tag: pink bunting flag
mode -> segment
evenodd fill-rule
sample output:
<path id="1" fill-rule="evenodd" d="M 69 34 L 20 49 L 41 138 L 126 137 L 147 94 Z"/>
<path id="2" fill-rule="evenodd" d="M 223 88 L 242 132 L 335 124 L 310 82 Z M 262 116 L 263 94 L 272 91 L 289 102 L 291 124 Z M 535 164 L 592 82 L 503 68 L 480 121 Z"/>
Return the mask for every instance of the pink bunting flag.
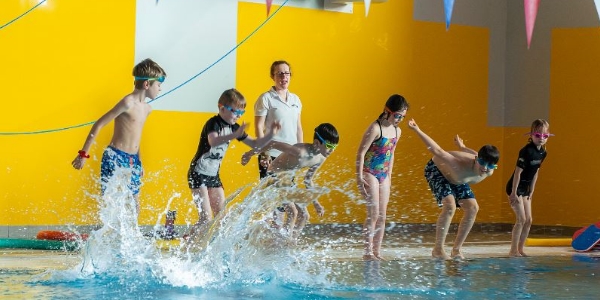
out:
<path id="1" fill-rule="evenodd" d="M 531 41 L 534 26 L 536 18 L 540 0 L 524 0 L 525 21 L 527 38 L 527 47 L 529 50 Z"/>
<path id="2" fill-rule="evenodd" d="M 273 0 L 266 0 L 267 14 L 267 16 L 269 16 L 272 3 Z"/>
<path id="3" fill-rule="evenodd" d="M 446 30 L 448 30 L 451 22 L 453 7 L 455 1 L 453 0 L 444 0 L 444 10 L 445 14 Z"/>

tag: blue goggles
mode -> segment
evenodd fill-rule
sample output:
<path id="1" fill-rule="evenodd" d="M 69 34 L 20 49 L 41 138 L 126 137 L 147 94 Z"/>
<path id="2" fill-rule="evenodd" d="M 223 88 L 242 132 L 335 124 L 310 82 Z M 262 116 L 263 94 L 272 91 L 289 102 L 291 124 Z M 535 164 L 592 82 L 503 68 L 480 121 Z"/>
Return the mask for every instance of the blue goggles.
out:
<path id="1" fill-rule="evenodd" d="M 315 131 L 315 133 L 317 137 L 320 141 L 321 143 L 325 145 L 326 148 L 330 150 L 334 150 L 337 146 L 337 144 L 334 144 L 324 140 L 318 133 L 318 132 Z"/>
<path id="2" fill-rule="evenodd" d="M 487 168 L 488 169 L 497 169 L 499 165 L 485 162 L 482 158 L 477 158 L 477 160 L 478 164 L 482 166 Z"/>
<path id="3" fill-rule="evenodd" d="M 138 80 L 152 80 L 157 81 L 161 83 L 163 83 L 165 80 L 165 76 L 155 77 L 140 77 L 136 76 L 133 78 L 137 81 Z"/>
<path id="4" fill-rule="evenodd" d="M 245 110 L 235 109 L 227 105 L 223 105 L 221 104 L 220 106 L 225 108 L 234 114 L 241 117 L 245 112 Z"/>

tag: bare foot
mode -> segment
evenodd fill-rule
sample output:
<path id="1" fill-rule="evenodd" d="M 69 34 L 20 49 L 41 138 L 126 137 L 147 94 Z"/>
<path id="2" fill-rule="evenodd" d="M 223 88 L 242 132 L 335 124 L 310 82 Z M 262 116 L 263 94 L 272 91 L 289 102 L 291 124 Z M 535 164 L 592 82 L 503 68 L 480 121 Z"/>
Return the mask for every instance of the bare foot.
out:
<path id="1" fill-rule="evenodd" d="M 519 252 L 520 256 L 524 257 L 528 257 L 528 255 L 523 252 L 525 251 L 522 250 L 520 251 Z"/>
<path id="2" fill-rule="evenodd" d="M 510 256 L 508 257 L 521 257 L 521 254 L 518 252 L 510 251 L 508 255 Z"/>
<path id="3" fill-rule="evenodd" d="M 450 258 L 445 252 L 443 249 L 436 249 L 435 247 L 432 251 L 432 257 L 435 258 L 447 260 L 451 259 Z"/>
<path id="4" fill-rule="evenodd" d="M 379 253 L 373 253 L 373 254 L 378 260 L 382 261 L 386 261 L 387 260 L 382 257 L 381 256 Z"/>
<path id="5" fill-rule="evenodd" d="M 376 256 L 372 254 L 366 254 L 364 255 L 363 256 L 363 260 L 368 261 L 376 261 L 381 259 Z"/>
<path id="6" fill-rule="evenodd" d="M 464 257 L 460 250 L 461 249 L 453 249 L 451 253 L 452 258 L 457 259 L 464 259 Z"/>

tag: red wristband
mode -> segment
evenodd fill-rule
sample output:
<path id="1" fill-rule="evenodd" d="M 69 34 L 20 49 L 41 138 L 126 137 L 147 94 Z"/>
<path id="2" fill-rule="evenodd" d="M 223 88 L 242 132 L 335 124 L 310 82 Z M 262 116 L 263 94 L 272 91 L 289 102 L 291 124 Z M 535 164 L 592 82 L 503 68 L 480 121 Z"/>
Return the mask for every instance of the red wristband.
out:
<path id="1" fill-rule="evenodd" d="M 90 157 L 85 151 L 81 150 L 78 151 L 79 157 L 84 158 L 90 158 Z"/>

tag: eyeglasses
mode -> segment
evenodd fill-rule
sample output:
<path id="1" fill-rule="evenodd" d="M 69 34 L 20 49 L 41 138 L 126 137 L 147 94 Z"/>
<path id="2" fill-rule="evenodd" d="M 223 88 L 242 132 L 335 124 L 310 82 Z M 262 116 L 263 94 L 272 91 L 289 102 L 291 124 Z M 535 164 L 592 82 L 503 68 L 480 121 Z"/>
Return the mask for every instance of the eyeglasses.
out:
<path id="1" fill-rule="evenodd" d="M 155 77 L 140 77 L 136 76 L 133 78 L 137 81 L 138 80 L 152 80 L 157 81 L 161 83 L 163 83 L 165 80 L 165 76 Z"/>
<path id="2" fill-rule="evenodd" d="M 487 163 L 481 158 L 477 158 L 477 160 L 478 164 L 482 166 L 482 167 L 486 167 L 488 169 L 497 169 L 499 165 L 491 163 Z"/>
<path id="3" fill-rule="evenodd" d="M 544 138 L 542 139 L 546 139 L 550 137 L 551 136 L 553 136 L 553 134 L 547 133 L 533 132 L 535 133 L 531 133 L 531 135 L 539 139 Z"/>
<path id="4" fill-rule="evenodd" d="M 392 112 L 388 107 L 385 107 L 385 111 L 386 111 L 391 114 L 392 114 L 395 119 L 399 119 L 400 120 L 404 119 L 406 115 L 402 115 L 402 114 L 396 112 Z"/>
<path id="5" fill-rule="evenodd" d="M 287 77 L 291 76 L 291 72 L 278 72 L 274 74 L 275 76 L 280 77 Z"/>
<path id="6" fill-rule="evenodd" d="M 245 110 L 237 110 L 227 105 L 219 104 L 220 107 L 224 107 L 225 108 L 234 114 L 238 116 L 242 116 L 245 112 Z"/>
<path id="7" fill-rule="evenodd" d="M 334 144 L 324 140 L 318 133 L 318 132 L 315 131 L 315 133 L 317 137 L 320 141 L 321 143 L 325 145 L 326 148 L 330 150 L 334 150 L 337 146 L 337 144 Z"/>

